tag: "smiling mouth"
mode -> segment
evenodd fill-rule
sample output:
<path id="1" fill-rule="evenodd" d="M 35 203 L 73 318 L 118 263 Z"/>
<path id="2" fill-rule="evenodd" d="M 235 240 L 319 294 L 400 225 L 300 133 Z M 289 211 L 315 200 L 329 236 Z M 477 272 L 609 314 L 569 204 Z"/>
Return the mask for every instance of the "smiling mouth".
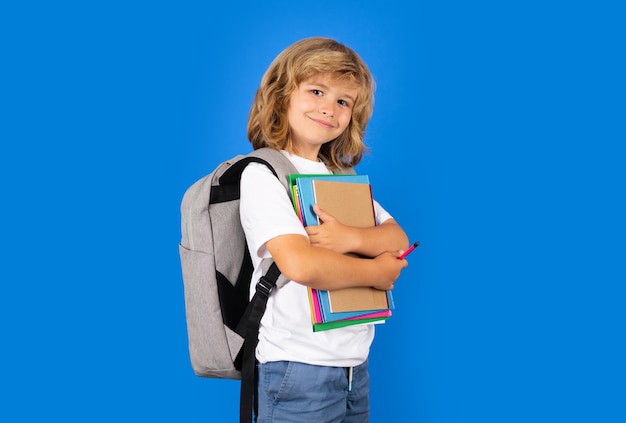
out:
<path id="1" fill-rule="evenodd" d="M 314 118 L 310 118 L 311 120 L 321 126 L 328 128 L 334 128 L 334 126 L 330 123 L 323 120 L 316 119 Z"/>

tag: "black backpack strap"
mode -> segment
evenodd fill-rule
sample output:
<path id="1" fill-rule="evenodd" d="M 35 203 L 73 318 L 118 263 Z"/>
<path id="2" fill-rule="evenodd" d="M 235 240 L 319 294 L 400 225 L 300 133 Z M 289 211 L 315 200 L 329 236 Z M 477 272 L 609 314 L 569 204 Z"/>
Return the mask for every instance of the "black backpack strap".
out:
<path id="1" fill-rule="evenodd" d="M 255 350 L 258 343 L 258 334 L 260 325 L 260 321 L 265 311 L 268 299 L 271 292 L 276 285 L 278 279 L 281 273 L 277 265 L 273 262 L 265 275 L 261 277 L 256 286 L 256 291 L 241 320 L 235 331 L 244 338 L 241 375 L 240 418 L 240 423 L 251 423 L 252 419 L 253 404 L 255 416 L 257 413 L 257 408 L 255 388 L 256 388 L 256 365 Z"/>
<path id="2" fill-rule="evenodd" d="M 268 167 L 273 174 L 278 177 L 277 172 L 269 162 L 261 158 L 250 156 L 252 157 L 246 157 L 235 163 L 226 170 L 219 179 L 219 185 L 212 187 L 210 195 L 210 204 L 230 201 L 235 200 L 240 198 L 240 183 L 239 183 L 241 175 L 246 166 L 252 162 L 261 163 Z"/>
<path id="3" fill-rule="evenodd" d="M 255 352 L 258 341 L 258 335 L 261 319 L 266 309 L 267 302 L 271 291 L 275 288 L 281 273 L 277 265 L 273 261 L 264 276 L 257 282 L 255 293 L 235 330 L 245 340 L 240 353 L 241 365 L 240 423 L 251 423 L 253 410 L 257 416 L 258 406 L 256 399 L 257 371 Z M 239 198 L 240 190 L 239 179 L 244 168 L 251 162 L 261 163 L 267 166 L 288 190 L 287 180 L 284 176 L 290 173 L 299 173 L 290 161 L 278 151 L 267 148 L 263 148 L 254 151 L 244 158 L 233 164 L 220 178 L 220 185 L 221 191 L 218 195 L 216 189 L 216 198 L 211 197 L 211 202 L 222 201 Z M 270 162 L 274 163 L 277 167 L 275 169 Z M 276 169 L 281 169 L 278 173 Z"/>

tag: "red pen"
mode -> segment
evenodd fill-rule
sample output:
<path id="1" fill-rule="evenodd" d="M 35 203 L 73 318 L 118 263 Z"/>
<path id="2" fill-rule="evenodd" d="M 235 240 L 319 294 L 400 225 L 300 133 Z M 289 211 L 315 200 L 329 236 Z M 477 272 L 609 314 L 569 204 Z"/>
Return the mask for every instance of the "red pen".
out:
<path id="1" fill-rule="evenodd" d="M 398 259 L 403 259 L 411 253 L 415 248 L 419 246 L 419 241 L 417 241 L 411 245 Z"/>

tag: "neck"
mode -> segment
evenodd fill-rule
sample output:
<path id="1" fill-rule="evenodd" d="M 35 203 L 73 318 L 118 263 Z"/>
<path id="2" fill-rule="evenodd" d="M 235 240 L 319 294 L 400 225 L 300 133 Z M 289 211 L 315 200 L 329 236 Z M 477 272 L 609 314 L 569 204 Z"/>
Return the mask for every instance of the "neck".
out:
<path id="1" fill-rule="evenodd" d="M 304 148 L 300 147 L 300 148 L 294 146 L 290 152 L 291 153 L 298 156 L 308 160 L 315 161 L 319 161 L 319 152 L 320 148 L 318 147 Z"/>

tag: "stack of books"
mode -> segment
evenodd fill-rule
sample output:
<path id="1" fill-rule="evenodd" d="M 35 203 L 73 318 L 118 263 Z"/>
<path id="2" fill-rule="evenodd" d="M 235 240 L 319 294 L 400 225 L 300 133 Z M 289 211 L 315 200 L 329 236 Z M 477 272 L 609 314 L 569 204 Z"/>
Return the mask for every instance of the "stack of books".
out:
<path id="1" fill-rule="evenodd" d="M 358 227 L 370 227 L 376 225 L 371 186 L 367 175 L 330 175 L 294 174 L 289 177 L 295 211 L 305 226 L 321 224 L 312 206 L 316 204 L 343 224 Z M 351 325 L 369 323 L 384 323 L 391 315 L 394 304 L 391 291 L 384 291 L 369 287 L 356 287 L 329 291 L 310 288 L 308 290 L 313 330 L 318 331 L 327 330 Z"/>

